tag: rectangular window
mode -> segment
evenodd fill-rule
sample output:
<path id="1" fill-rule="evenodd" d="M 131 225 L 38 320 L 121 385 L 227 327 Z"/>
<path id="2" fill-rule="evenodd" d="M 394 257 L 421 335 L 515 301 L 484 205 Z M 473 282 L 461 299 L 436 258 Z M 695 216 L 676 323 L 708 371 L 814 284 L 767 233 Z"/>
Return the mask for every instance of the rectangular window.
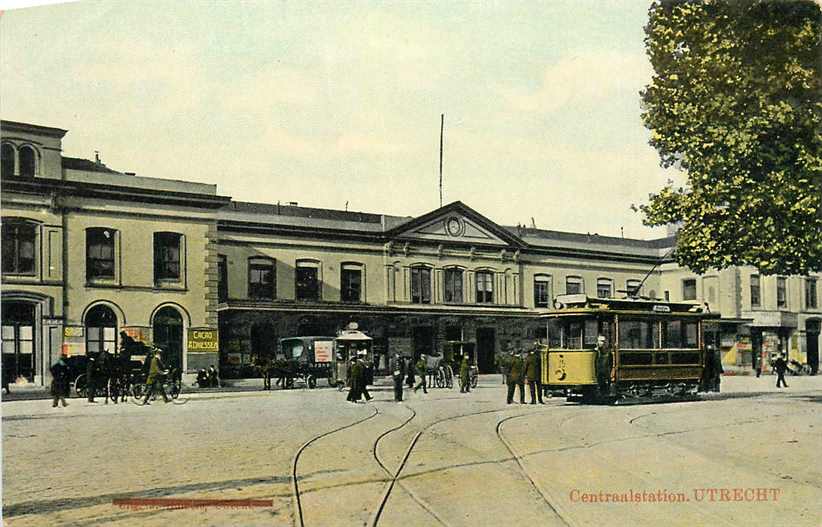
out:
<path id="1" fill-rule="evenodd" d="M 662 322 L 662 347 L 666 349 L 675 349 L 698 348 L 697 327 L 696 322 L 677 320 L 670 320 Z"/>
<path id="2" fill-rule="evenodd" d="M 444 275 L 445 286 L 444 293 L 444 301 L 447 303 L 463 303 L 463 271 L 459 269 L 446 269 Z"/>
<path id="3" fill-rule="evenodd" d="M 570 276 L 566 278 L 566 294 L 580 294 L 584 293 L 584 289 L 583 282 L 582 278 Z"/>
<path id="4" fill-rule="evenodd" d="M 816 278 L 807 278 L 805 282 L 805 287 L 806 307 L 809 309 L 815 309 L 818 307 L 818 303 L 817 282 Z"/>
<path id="5" fill-rule="evenodd" d="M 420 267 L 415 267 L 411 269 L 411 299 L 412 303 L 423 304 L 431 304 L 431 269 Z"/>
<path id="6" fill-rule="evenodd" d="M 619 337 L 620 349 L 654 349 L 659 348 L 659 338 L 657 330 L 657 324 L 651 321 L 631 320 L 623 320 L 620 321 L 619 330 Z"/>
<path id="7" fill-rule="evenodd" d="M 476 280 L 476 303 L 494 303 L 493 295 L 494 292 L 493 283 L 494 276 L 492 272 L 484 271 L 480 271 L 475 274 Z"/>
<path id="8" fill-rule="evenodd" d="M 696 279 L 687 279 L 683 281 L 683 300 L 696 300 L 697 296 Z"/>
<path id="9" fill-rule="evenodd" d="M 628 296 L 639 296 L 640 292 L 641 281 L 632 279 L 626 281 L 626 288 Z"/>
<path id="10" fill-rule="evenodd" d="M 786 277 L 777 277 L 777 306 L 781 308 L 787 307 L 787 294 Z"/>
<path id="11" fill-rule="evenodd" d="M 534 303 L 535 307 L 550 307 L 550 280 L 546 277 L 535 277 L 534 282 Z"/>
<path id="12" fill-rule="evenodd" d="M 296 271 L 296 283 L 295 291 L 297 300 L 302 300 L 319 301 L 319 289 L 318 268 L 314 265 L 306 265 L 298 264 Z"/>
<path id="13" fill-rule="evenodd" d="M 360 268 L 350 267 L 346 267 L 344 266 L 341 272 L 341 300 L 344 302 L 361 302 L 362 278 L 362 272 Z"/>
<path id="14" fill-rule="evenodd" d="M 613 296 L 613 292 L 612 281 L 606 278 L 601 278 L 597 280 L 597 298 L 610 298 Z"/>
<path id="15" fill-rule="evenodd" d="M 35 247 L 36 229 L 35 225 L 20 223 L 3 223 L 2 228 L 2 273 L 33 274 L 35 270 Z"/>
<path id="16" fill-rule="evenodd" d="M 224 255 L 220 255 L 218 262 L 218 302 L 225 302 L 228 298 L 228 284 L 227 261 L 227 257 Z"/>
<path id="17" fill-rule="evenodd" d="M 154 233 L 154 278 L 156 283 L 163 280 L 179 280 L 181 276 L 180 270 L 181 240 L 182 236 L 176 233 L 162 232 Z"/>
<path id="18" fill-rule="evenodd" d="M 86 230 L 87 258 L 86 263 L 87 279 L 113 279 L 115 266 L 114 252 L 114 236 L 116 231 L 111 229 L 99 228 L 91 228 Z"/>
<path id="19" fill-rule="evenodd" d="M 265 300 L 273 300 L 275 297 L 275 275 L 274 262 L 264 259 L 249 260 L 248 289 L 248 295 L 250 299 Z"/>
<path id="20" fill-rule="evenodd" d="M 761 298 L 760 279 L 759 275 L 751 275 L 750 280 L 750 287 L 751 307 L 757 307 L 761 305 Z"/>

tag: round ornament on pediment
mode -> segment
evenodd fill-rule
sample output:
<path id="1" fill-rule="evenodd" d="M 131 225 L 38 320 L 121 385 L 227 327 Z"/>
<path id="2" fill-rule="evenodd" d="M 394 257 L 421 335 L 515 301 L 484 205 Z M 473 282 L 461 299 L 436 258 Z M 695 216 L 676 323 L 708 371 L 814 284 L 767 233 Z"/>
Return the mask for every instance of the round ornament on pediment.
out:
<path id="1" fill-rule="evenodd" d="M 460 218 L 456 216 L 450 216 L 445 221 L 445 228 L 448 235 L 452 237 L 460 237 L 464 235 L 465 231 L 465 222 Z"/>

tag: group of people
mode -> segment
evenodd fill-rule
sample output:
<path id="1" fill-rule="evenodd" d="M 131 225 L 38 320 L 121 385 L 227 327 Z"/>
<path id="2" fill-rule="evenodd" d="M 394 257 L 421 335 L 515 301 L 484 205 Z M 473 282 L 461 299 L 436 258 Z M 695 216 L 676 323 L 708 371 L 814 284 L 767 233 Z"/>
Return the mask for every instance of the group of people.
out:
<path id="1" fill-rule="evenodd" d="M 508 388 L 507 399 L 507 404 L 513 404 L 516 387 L 519 387 L 519 404 L 525 404 L 525 381 L 528 383 L 530 395 L 530 404 L 545 404 L 543 398 L 543 390 L 541 380 L 541 372 L 542 368 L 541 357 L 538 346 L 534 345 L 526 352 L 521 349 L 515 349 L 511 351 L 511 358 L 506 377 L 506 383 Z"/>
<path id="2" fill-rule="evenodd" d="M 404 385 L 416 392 L 421 388 L 426 395 L 428 386 L 427 380 L 429 370 L 428 355 L 422 353 L 416 362 L 410 357 L 406 357 L 396 352 L 389 362 L 389 370 L 393 379 L 394 393 L 394 401 L 403 402 Z M 467 356 L 463 355 L 460 362 L 459 375 L 460 389 L 461 393 L 467 393 L 471 391 L 470 374 L 470 363 Z"/>
<path id="3" fill-rule="evenodd" d="M 349 379 L 348 378 L 349 390 L 347 400 L 353 403 L 360 403 L 363 398 L 369 402 L 372 398 L 367 388 L 369 374 L 368 373 L 371 366 L 367 361 L 367 354 L 365 350 L 360 350 L 351 360 L 348 371 Z"/>
<path id="4" fill-rule="evenodd" d="M 197 377 L 197 385 L 201 388 L 214 388 L 220 386 L 220 382 L 218 372 L 214 365 L 210 365 L 208 370 L 202 368 L 198 370 Z"/>

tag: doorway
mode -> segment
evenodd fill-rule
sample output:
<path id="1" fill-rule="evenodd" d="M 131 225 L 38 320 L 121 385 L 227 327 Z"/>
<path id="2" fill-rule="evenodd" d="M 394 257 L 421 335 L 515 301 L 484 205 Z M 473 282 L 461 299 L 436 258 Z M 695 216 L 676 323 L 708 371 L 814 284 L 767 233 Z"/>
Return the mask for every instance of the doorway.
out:
<path id="1" fill-rule="evenodd" d="M 477 363 L 480 373 L 496 373 L 495 357 L 496 347 L 495 328 L 477 328 Z"/>
<path id="2" fill-rule="evenodd" d="M 30 382 L 34 381 L 36 363 L 35 350 L 35 307 L 34 303 L 9 301 L 2 303 L 2 364 L 3 374 L 10 383 L 21 377 Z"/>
<path id="3" fill-rule="evenodd" d="M 813 375 L 818 374 L 819 364 L 819 344 L 820 324 L 820 320 L 807 320 L 806 325 L 807 355 L 807 363 L 811 370 Z"/>
<path id="4" fill-rule="evenodd" d="M 155 314 L 153 328 L 153 341 L 155 345 L 163 349 L 165 352 L 163 357 L 165 361 L 167 368 L 172 368 L 181 371 L 182 367 L 183 343 L 183 322 L 180 313 L 175 309 L 171 307 L 163 307 Z"/>
<path id="5" fill-rule="evenodd" d="M 413 334 L 414 356 L 415 360 L 419 358 L 421 354 L 431 355 L 433 350 L 433 342 L 434 332 L 432 326 L 415 326 L 413 329 Z"/>

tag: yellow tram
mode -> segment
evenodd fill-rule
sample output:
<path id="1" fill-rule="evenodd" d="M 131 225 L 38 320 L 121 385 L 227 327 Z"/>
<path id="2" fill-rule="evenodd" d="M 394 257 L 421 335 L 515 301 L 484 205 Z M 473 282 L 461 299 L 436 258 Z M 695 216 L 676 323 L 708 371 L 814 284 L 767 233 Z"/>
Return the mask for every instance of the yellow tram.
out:
<path id="1" fill-rule="evenodd" d="M 705 321 L 719 318 L 719 314 L 712 314 L 693 304 L 634 299 L 612 299 L 590 298 L 585 295 L 561 295 L 556 298 L 553 309 L 541 316 L 546 321 L 547 337 L 542 349 L 542 383 L 548 390 L 563 390 L 570 400 L 622 402 L 635 402 L 695 398 L 705 370 Z M 611 356 L 604 361 L 597 360 L 601 353 Z M 607 371 L 598 379 L 598 367 Z"/>

